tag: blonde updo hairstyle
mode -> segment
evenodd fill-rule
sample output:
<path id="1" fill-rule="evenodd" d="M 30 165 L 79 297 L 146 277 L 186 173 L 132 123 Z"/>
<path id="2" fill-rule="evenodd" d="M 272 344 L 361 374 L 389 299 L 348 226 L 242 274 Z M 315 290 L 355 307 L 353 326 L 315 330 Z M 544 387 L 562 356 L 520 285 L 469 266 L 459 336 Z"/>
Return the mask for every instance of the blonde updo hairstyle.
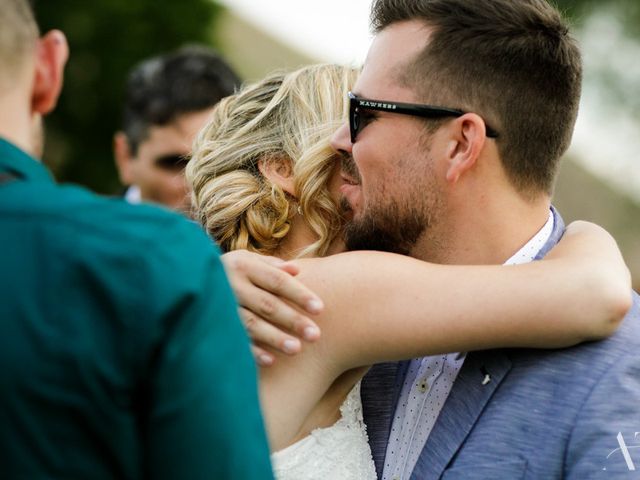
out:
<path id="1" fill-rule="evenodd" d="M 287 74 L 276 73 L 257 83 L 246 87 L 236 94 L 222 100 L 215 108 L 211 118 L 195 140 L 192 157 L 186 169 L 186 178 L 192 189 L 194 216 L 225 251 L 245 249 L 265 254 L 273 254 L 289 231 L 291 219 L 300 212 L 318 239 L 298 255 L 323 256 L 342 227 L 338 205 L 330 196 L 327 185 L 336 162 L 336 155 L 329 145 L 330 137 L 345 120 L 348 112 L 347 91 L 355 81 L 357 70 L 333 65 L 314 65 Z M 295 199 L 260 173 L 258 165 L 259 161 L 289 161 L 294 181 Z"/>

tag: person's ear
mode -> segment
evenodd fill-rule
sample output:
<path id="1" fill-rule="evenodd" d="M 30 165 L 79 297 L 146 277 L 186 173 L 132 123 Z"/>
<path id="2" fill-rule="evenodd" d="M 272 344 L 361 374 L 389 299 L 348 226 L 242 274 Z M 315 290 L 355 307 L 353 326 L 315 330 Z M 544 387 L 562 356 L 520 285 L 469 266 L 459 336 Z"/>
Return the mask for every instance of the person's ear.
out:
<path id="1" fill-rule="evenodd" d="M 132 164 L 135 160 L 133 157 L 129 142 L 124 132 L 119 131 L 114 134 L 113 143 L 113 148 L 115 160 L 121 183 L 128 186 L 135 183 L 134 178 L 135 177 Z"/>
<path id="2" fill-rule="evenodd" d="M 273 183 L 279 186 L 284 191 L 296 199 L 295 185 L 292 165 L 290 159 L 279 157 L 275 158 L 260 159 L 258 162 L 258 168 L 262 175 Z"/>
<path id="3" fill-rule="evenodd" d="M 36 62 L 35 75 L 32 93 L 32 113 L 45 115 L 53 110 L 55 107 L 63 85 L 63 75 L 69 52 L 68 46 L 66 38 L 62 32 L 57 30 L 52 30 L 39 39 L 36 49 Z"/>
<path id="4" fill-rule="evenodd" d="M 484 122 L 481 117 L 471 112 L 460 117 L 454 122 L 452 131 L 453 133 L 446 152 L 448 164 L 446 174 L 447 181 L 451 183 L 456 183 L 463 175 L 474 167 L 483 149 L 486 138 Z"/>

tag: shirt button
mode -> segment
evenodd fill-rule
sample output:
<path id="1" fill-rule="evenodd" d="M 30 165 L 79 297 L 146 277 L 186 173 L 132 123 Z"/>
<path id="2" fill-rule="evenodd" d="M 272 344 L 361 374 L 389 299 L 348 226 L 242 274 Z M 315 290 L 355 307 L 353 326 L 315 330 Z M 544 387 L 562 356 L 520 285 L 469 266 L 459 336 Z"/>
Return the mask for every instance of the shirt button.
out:
<path id="1" fill-rule="evenodd" d="M 429 386 L 429 385 L 426 379 L 421 381 L 420 381 L 417 386 L 419 390 L 421 393 L 425 393 L 428 390 Z"/>

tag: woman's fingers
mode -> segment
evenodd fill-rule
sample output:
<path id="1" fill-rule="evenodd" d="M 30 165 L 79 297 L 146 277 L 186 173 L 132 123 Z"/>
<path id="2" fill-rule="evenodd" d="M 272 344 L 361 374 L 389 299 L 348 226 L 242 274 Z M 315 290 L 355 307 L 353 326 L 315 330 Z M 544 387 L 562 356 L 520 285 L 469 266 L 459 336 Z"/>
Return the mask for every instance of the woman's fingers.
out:
<path id="1" fill-rule="evenodd" d="M 293 277 L 297 272 L 297 267 L 274 257 L 266 257 L 246 251 L 236 251 L 225 254 L 222 258 L 233 289 L 241 306 L 241 316 L 252 340 L 288 354 L 297 353 L 301 347 L 298 337 L 310 341 L 316 340 L 320 334 L 319 328 L 310 318 L 299 311 L 295 306 L 310 313 L 319 313 L 323 307 L 322 301 L 312 292 Z"/>
<path id="2" fill-rule="evenodd" d="M 242 276 L 254 286 L 272 294 L 280 299 L 288 302 L 310 314 L 319 314 L 323 308 L 323 304 L 320 298 L 304 285 L 292 276 L 298 273 L 297 267 L 290 262 L 285 262 L 275 257 L 264 256 L 247 251 L 241 250 L 228 253 L 222 257 L 226 268 L 232 271 L 234 275 Z"/>
<path id="3" fill-rule="evenodd" d="M 275 359 L 273 355 L 262 348 L 252 343 L 251 349 L 257 364 L 266 368 L 274 363 Z"/>
<path id="4" fill-rule="evenodd" d="M 301 348 L 301 343 L 299 339 L 266 321 L 245 308 L 240 307 L 240 315 L 246 329 L 254 344 L 259 343 L 275 349 L 287 354 L 294 354 L 299 352 Z"/>

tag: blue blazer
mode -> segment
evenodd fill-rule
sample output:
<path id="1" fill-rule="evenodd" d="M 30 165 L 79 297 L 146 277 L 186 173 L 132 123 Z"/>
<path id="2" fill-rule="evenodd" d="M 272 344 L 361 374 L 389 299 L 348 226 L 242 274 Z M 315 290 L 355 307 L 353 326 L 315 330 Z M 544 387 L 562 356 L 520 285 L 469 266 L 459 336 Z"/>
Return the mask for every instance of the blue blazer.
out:
<path id="1" fill-rule="evenodd" d="M 434 479 L 541 479 L 640 479 L 640 298 L 634 293 L 633 307 L 616 333 L 608 339 L 559 350 L 505 349 L 469 353 L 414 469 L 411 480 Z M 376 364 L 363 380 L 362 395 L 364 414 L 377 471 L 381 479 L 392 419 L 409 362 Z M 541 258 L 558 242 L 564 231 L 564 222 L 554 209 L 555 225 L 551 238 L 535 258 Z M 490 382 L 483 386 L 485 372 L 490 375 Z"/>

